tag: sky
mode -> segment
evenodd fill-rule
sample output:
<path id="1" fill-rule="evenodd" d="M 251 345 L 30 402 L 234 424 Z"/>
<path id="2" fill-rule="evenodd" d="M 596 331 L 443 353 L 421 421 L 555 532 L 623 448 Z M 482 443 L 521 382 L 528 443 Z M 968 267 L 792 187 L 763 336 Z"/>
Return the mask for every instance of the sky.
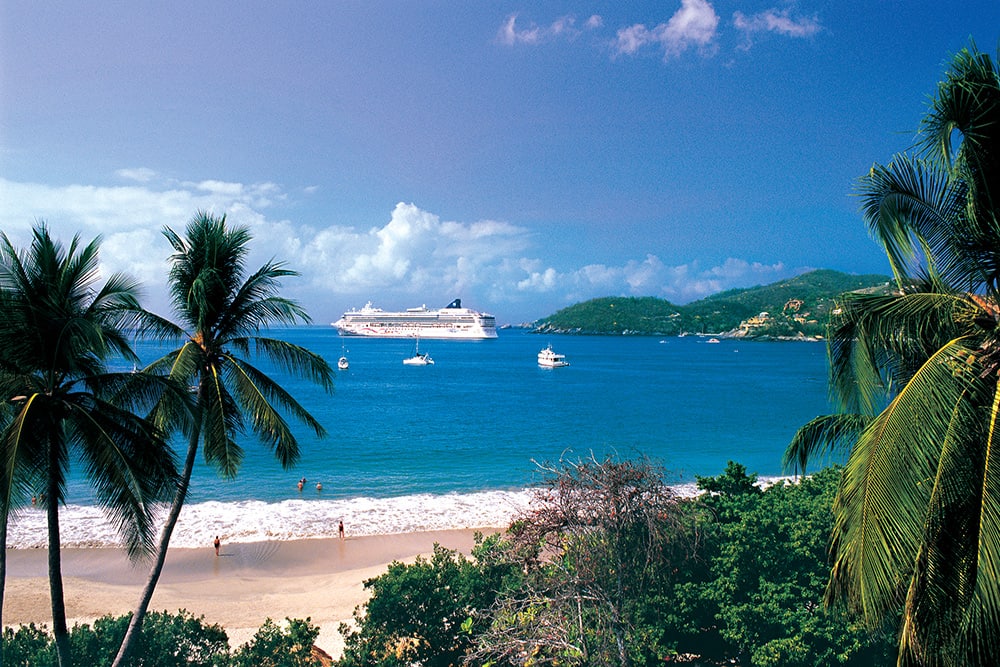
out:
<path id="1" fill-rule="evenodd" d="M 855 188 L 858 177 L 913 145 L 920 122 L 951 55 L 971 43 L 995 57 L 1000 37 L 1000 0 L 838 0 L 670 0 L 621 2 L 481 0 L 217 1 L 42 3 L 31 0 L 0 0 L 0 228 L 17 248 L 28 244 L 32 227 L 43 221 L 62 243 L 101 237 L 102 272 L 126 272 L 143 283 L 145 307 L 168 316 L 166 226 L 180 233 L 200 210 L 252 231 L 250 269 L 274 259 L 300 274 L 282 281 L 282 293 L 299 301 L 319 325 L 369 301 L 385 309 L 447 305 L 454 297 L 507 323 L 530 322 L 576 302 L 600 296 L 656 296 L 681 304 L 730 288 L 766 284 L 820 267 L 855 273 L 888 273 L 888 264 L 860 218 Z"/>

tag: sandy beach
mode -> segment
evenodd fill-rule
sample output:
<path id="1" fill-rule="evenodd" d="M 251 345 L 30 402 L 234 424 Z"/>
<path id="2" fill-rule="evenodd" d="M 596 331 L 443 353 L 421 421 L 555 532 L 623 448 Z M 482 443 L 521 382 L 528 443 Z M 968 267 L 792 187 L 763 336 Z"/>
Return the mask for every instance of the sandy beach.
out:
<path id="1" fill-rule="evenodd" d="M 393 535 L 227 544 L 223 541 L 218 558 L 210 544 L 198 549 L 171 549 L 149 609 L 173 612 L 183 609 L 225 628 L 234 647 L 248 640 L 266 619 L 309 618 L 321 629 L 316 645 L 336 657 L 343 651 L 337 624 L 351 618 L 354 608 L 368 599 L 362 582 L 383 572 L 392 561 L 411 562 L 416 556 L 430 554 L 435 543 L 468 554 L 475 543 L 473 529 Z M 122 550 L 107 548 L 64 549 L 62 553 L 65 597 L 70 624 L 89 621 L 106 614 L 123 614 L 131 612 L 149 570 L 145 564 L 132 566 Z M 32 622 L 52 624 L 47 579 L 47 552 L 43 549 L 10 549 L 3 620 L 6 626 Z"/>

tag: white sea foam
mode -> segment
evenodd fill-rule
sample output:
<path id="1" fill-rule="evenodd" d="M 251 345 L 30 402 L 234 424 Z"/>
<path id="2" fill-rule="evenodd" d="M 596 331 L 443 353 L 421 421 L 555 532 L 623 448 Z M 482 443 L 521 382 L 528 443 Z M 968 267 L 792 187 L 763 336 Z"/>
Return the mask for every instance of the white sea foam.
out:
<path id="1" fill-rule="evenodd" d="M 185 505 L 171 540 L 172 547 L 198 547 L 210 544 L 217 534 L 229 543 L 337 537 L 339 521 L 343 520 L 349 535 L 381 535 L 455 529 L 506 527 L 514 517 L 528 508 L 534 493 L 531 489 L 512 491 L 487 491 L 471 493 L 421 494 L 390 498 L 357 497 L 348 499 L 220 502 L 212 501 Z M 97 506 L 67 505 L 60 512 L 61 543 L 65 547 L 87 547 L 116 546 L 119 542 L 113 527 Z M 8 548 L 41 548 L 47 546 L 47 531 L 44 511 L 35 507 L 22 510 L 12 517 L 8 535 Z M 699 493 L 696 484 L 686 483 L 672 487 L 679 497 L 693 497 Z M 762 486 L 791 478 L 770 477 L 759 480 Z"/>
<path id="2" fill-rule="evenodd" d="M 523 490 L 434 495 L 425 494 L 391 498 L 358 498 L 331 500 L 287 500 L 279 502 L 248 501 L 224 503 L 212 501 L 185 505 L 171 540 L 173 547 L 198 547 L 211 543 L 216 534 L 228 542 L 247 542 L 336 537 L 341 519 L 350 535 L 377 535 L 455 529 L 507 526 L 515 515 L 527 506 L 531 492 Z M 66 547 L 112 546 L 119 543 L 113 527 L 98 508 L 91 506 L 67 505 L 60 512 L 61 543 Z M 8 536 L 8 547 L 31 548 L 46 547 L 47 541 L 45 514 L 38 507 L 20 511 L 12 520 Z"/>

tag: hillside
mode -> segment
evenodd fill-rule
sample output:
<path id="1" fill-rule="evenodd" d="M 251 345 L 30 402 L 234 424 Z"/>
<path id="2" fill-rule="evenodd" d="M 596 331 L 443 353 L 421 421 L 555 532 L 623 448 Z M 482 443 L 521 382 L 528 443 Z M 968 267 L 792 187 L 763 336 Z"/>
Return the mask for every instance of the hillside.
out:
<path id="1" fill-rule="evenodd" d="M 729 290 L 683 306 L 656 297 L 602 297 L 570 306 L 536 322 L 533 329 L 537 332 L 614 335 L 649 335 L 670 336 L 691 333 L 710 333 L 733 337 L 756 338 L 795 338 L 821 336 L 835 299 L 843 293 L 857 290 L 885 288 L 889 282 L 889 277 L 878 275 L 852 275 L 830 270 L 816 270 L 790 279 L 752 288 Z"/>

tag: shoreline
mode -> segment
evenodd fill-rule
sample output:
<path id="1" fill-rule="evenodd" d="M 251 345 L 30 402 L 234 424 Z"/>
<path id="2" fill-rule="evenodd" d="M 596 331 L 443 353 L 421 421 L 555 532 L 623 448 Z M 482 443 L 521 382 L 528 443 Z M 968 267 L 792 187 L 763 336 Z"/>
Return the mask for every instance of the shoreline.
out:
<path id="1" fill-rule="evenodd" d="M 212 548 L 170 548 L 149 610 L 176 613 L 180 608 L 226 629 L 232 648 L 248 641 L 268 617 L 278 623 L 287 618 L 307 618 L 321 630 L 315 644 L 336 658 L 342 651 L 343 643 L 337 626 L 350 619 L 355 608 L 369 599 L 362 582 L 385 572 L 392 561 L 411 562 L 418 556 L 431 555 L 435 543 L 469 556 L 474 544 L 474 533 L 498 533 L 502 528 L 479 528 L 348 537 L 222 544 L 219 557 Z M 121 549 L 108 547 L 62 548 L 62 569 L 68 624 L 88 623 L 105 614 L 120 615 L 131 612 L 148 575 L 148 561 L 133 566 Z M 6 627 L 34 623 L 52 626 L 47 573 L 47 548 L 7 549 L 7 575 L 3 620 Z"/>

